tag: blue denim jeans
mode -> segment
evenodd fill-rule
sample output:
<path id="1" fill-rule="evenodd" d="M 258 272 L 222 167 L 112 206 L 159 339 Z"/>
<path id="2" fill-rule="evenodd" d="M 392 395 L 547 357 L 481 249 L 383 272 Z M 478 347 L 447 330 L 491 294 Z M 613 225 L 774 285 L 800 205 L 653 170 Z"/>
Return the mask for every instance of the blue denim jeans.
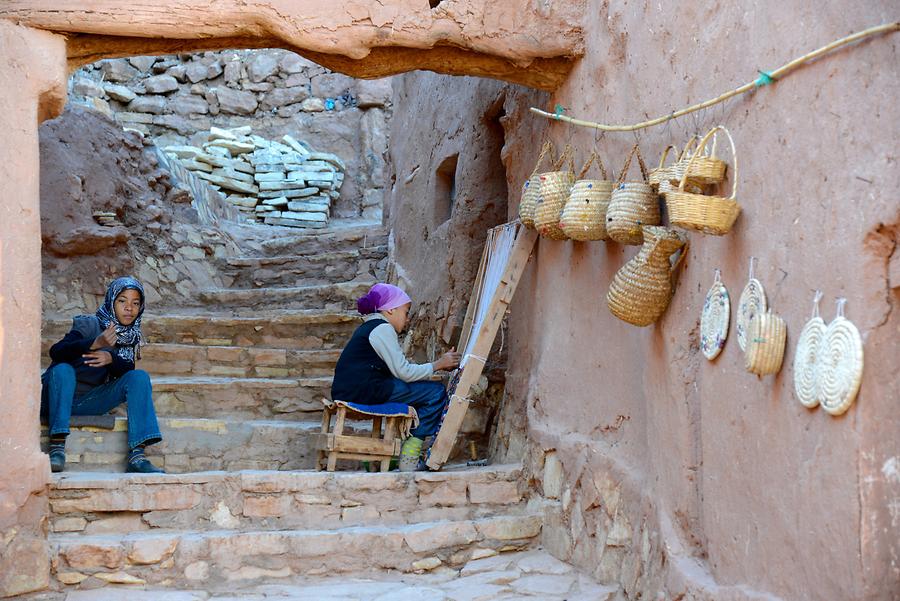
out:
<path id="1" fill-rule="evenodd" d="M 405 382 L 398 379 L 394 379 L 393 391 L 388 401 L 407 404 L 415 408 L 419 417 L 419 426 L 411 431 L 412 435 L 418 438 L 422 438 L 435 434 L 439 427 L 443 410 L 447 402 L 447 394 L 443 383 L 430 381 Z"/>
<path id="2" fill-rule="evenodd" d="M 152 400 L 152 389 L 149 375 L 144 370 L 134 370 L 127 372 L 119 378 L 99 386 L 75 398 L 76 379 L 74 367 L 66 363 L 61 363 L 47 370 L 42 377 L 42 405 L 47 408 L 49 416 L 49 436 L 68 435 L 70 415 L 103 415 L 122 403 L 127 403 L 128 428 L 128 442 L 130 449 L 140 445 L 153 444 L 162 440 Z"/>

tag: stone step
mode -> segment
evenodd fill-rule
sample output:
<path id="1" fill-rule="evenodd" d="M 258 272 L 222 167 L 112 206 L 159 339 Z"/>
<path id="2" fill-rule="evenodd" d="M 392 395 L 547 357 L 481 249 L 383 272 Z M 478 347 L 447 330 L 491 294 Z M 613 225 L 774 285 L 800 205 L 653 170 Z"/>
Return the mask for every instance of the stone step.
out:
<path id="1" fill-rule="evenodd" d="M 142 328 L 146 341 L 152 343 L 187 344 L 206 346 L 232 346 L 306 350 L 342 348 L 361 321 L 356 312 L 312 310 L 251 311 L 244 315 L 230 315 L 223 313 L 210 313 L 163 315 L 145 315 L 142 320 Z M 43 322 L 42 334 L 45 355 L 50 345 L 62 338 L 71 328 L 72 320 L 68 319 L 48 319 Z"/>
<path id="2" fill-rule="evenodd" d="M 181 344 L 152 343 L 143 347 L 139 367 L 154 376 L 188 375 L 205 376 L 222 376 L 248 378 L 265 378 L 308 377 L 331 376 L 342 349 L 291 350 L 287 349 L 226 346 L 212 346 Z M 42 369 L 48 367 L 51 361 L 47 352 L 52 341 L 45 341 L 45 350 L 42 356 Z"/>
<path id="3" fill-rule="evenodd" d="M 326 284 L 292 287 L 273 287 L 253 289 L 227 288 L 198 290 L 198 299 L 209 306 L 255 308 L 259 309 L 280 308 L 293 308 L 320 309 L 340 311 L 349 311 L 355 308 L 356 299 L 365 294 L 375 281 L 373 277 L 362 280 L 332 284 Z"/>
<path id="4" fill-rule="evenodd" d="M 232 278 L 232 288 L 257 288 L 271 286 L 305 286 L 344 282 L 360 279 L 381 280 L 385 277 L 387 258 L 387 247 L 383 245 L 364 249 L 306 255 L 287 255 L 267 257 L 232 257 L 221 261 L 220 272 Z"/>
<path id="5" fill-rule="evenodd" d="M 315 442 L 320 429 L 320 421 L 254 420 L 219 418 L 158 417 L 163 441 L 147 448 L 147 455 L 153 463 L 171 473 L 181 473 L 211 470 L 233 470 L 251 469 L 284 470 L 313 469 L 315 465 Z M 67 470 L 82 472 L 123 472 L 127 448 L 127 418 L 117 415 L 114 428 L 110 430 L 87 426 L 73 426 L 66 445 Z M 46 427 L 42 432 L 42 444 L 46 451 L 47 444 Z M 347 427 L 354 432 L 361 423 L 348 422 Z"/>
<path id="6" fill-rule="evenodd" d="M 526 512 L 525 489 L 521 466 L 511 464 L 472 469 L 411 473 L 392 472 L 384 473 L 296 471 L 265 471 L 209 472 L 159 475 L 68 473 L 54 475 L 50 489 L 51 527 L 54 532 L 88 535 L 185 529 L 257 531 L 261 530 L 334 529 L 355 526 L 401 525 L 442 520 L 460 521 L 500 515 L 520 515 Z"/>
<path id="7" fill-rule="evenodd" d="M 301 235 L 294 235 L 275 238 L 262 242 L 262 250 L 267 256 L 286 255 L 313 254 L 344 251 L 388 245 L 388 234 L 386 229 L 382 227 L 380 223 L 365 223 L 342 226 L 336 224 L 331 227 L 313 232 L 306 231 Z"/>
<path id="8" fill-rule="evenodd" d="M 212 416 L 253 419 L 280 418 L 304 420 L 318 415 L 322 408 L 321 399 L 330 396 L 331 376 L 304 378 L 255 378 L 184 376 L 165 376 L 152 379 L 154 404 L 159 415 L 167 416 L 206 417 Z"/>
<path id="9" fill-rule="evenodd" d="M 358 526 L 329 530 L 282 530 L 238 532 L 227 530 L 160 532 L 137 532 L 124 535 L 89 535 L 55 534 L 48 537 L 56 582 L 94 586 L 109 582 L 175 586 L 204 582 L 243 584 L 278 578 L 327 574 L 371 574 L 386 570 L 413 571 L 420 569 L 422 559 L 454 566 L 464 563 L 472 554 L 536 547 L 541 529 L 541 516 L 524 514 L 455 521 L 439 521 L 393 526 Z"/>

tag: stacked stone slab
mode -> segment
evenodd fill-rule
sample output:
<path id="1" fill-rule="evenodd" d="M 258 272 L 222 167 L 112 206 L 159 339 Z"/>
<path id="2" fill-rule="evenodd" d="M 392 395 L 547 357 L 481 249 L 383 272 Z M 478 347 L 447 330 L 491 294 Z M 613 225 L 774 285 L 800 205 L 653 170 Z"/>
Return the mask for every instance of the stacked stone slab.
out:
<path id="1" fill-rule="evenodd" d="M 211 128 L 203 147 L 175 144 L 164 149 L 169 158 L 179 160 L 183 166 L 218 190 L 226 194 L 226 200 L 246 216 L 247 221 L 292 227 L 322 228 L 327 225 L 332 202 L 340 196 L 340 188 L 344 180 L 345 163 L 335 154 L 314 151 L 309 145 L 284 134 L 281 142 L 273 141 L 251 134 L 250 125 L 232 129 Z"/>

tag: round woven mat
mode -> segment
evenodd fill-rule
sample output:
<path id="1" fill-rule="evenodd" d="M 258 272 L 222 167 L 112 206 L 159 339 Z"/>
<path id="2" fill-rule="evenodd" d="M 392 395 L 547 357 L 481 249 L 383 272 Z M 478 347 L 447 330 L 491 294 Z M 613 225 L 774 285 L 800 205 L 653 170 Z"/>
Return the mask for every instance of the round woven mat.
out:
<path id="1" fill-rule="evenodd" d="M 726 288 L 722 282 L 717 279 L 707 293 L 701 315 L 700 330 L 700 347 L 703 354 L 708 360 L 713 360 L 720 354 L 727 338 L 730 319 L 730 299 Z"/>
<path id="2" fill-rule="evenodd" d="M 860 334 L 855 325 L 844 317 L 838 316 L 828 325 L 822 345 L 822 355 L 817 373 L 820 405 L 829 413 L 836 416 L 844 413 L 853 404 L 860 385 L 863 368 L 863 349 Z"/>
<path id="3" fill-rule="evenodd" d="M 767 303 L 764 289 L 761 283 L 756 278 L 751 278 L 746 285 L 741 294 L 737 313 L 736 324 L 739 345 L 742 351 L 746 351 L 750 321 L 757 315 L 764 314 L 767 309 Z"/>
<path id="4" fill-rule="evenodd" d="M 795 394 L 798 400 L 807 408 L 814 408 L 820 403 L 817 373 L 824 349 L 823 342 L 827 328 L 825 323 L 819 316 L 815 316 L 806 323 L 799 336 L 793 366 L 793 371 Z"/>

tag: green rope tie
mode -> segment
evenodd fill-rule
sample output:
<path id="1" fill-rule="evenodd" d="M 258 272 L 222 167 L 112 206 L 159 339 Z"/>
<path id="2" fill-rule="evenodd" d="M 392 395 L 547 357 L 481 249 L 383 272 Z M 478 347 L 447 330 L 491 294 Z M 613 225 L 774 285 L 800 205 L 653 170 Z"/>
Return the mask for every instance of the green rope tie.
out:
<path id="1" fill-rule="evenodd" d="M 754 83 L 757 88 L 769 85 L 775 82 L 770 73 L 765 71 L 757 70 L 760 76 L 756 79 Z"/>
<path id="2" fill-rule="evenodd" d="M 554 111 L 555 116 L 558 120 L 560 117 L 565 111 L 566 110 L 561 104 L 557 103 L 555 106 Z"/>

